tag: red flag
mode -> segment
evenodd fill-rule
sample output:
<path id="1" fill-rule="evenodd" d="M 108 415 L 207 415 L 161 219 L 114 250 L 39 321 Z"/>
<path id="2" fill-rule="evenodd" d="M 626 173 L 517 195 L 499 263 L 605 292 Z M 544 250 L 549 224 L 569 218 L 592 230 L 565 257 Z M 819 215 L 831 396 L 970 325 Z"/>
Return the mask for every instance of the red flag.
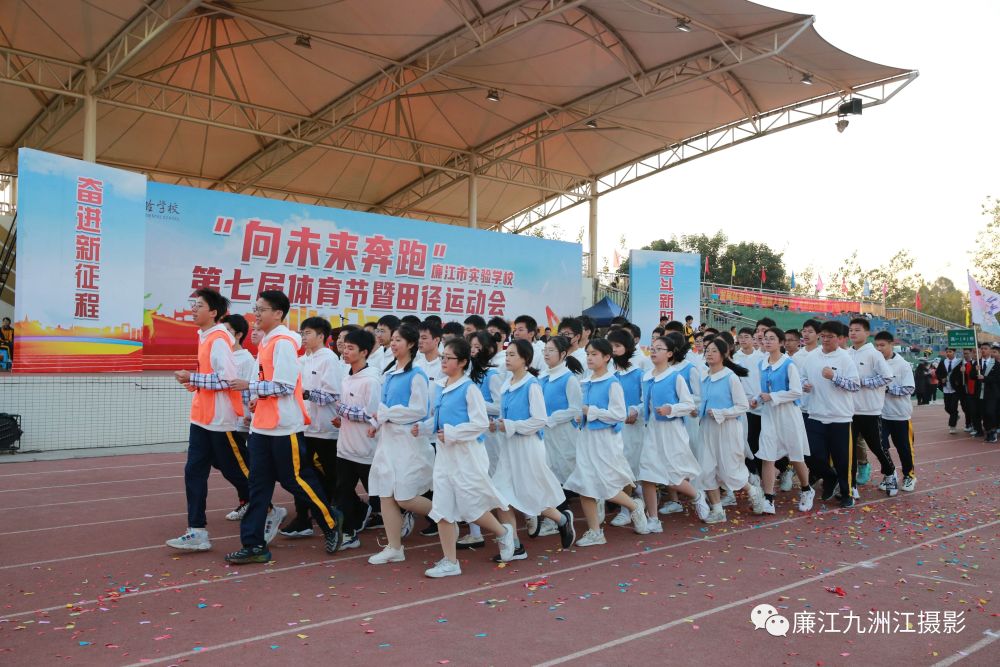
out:
<path id="1" fill-rule="evenodd" d="M 710 270 L 709 262 L 709 258 L 706 254 L 704 268 L 704 274 L 706 275 L 708 274 Z"/>
<path id="2" fill-rule="evenodd" d="M 921 297 L 919 291 L 917 291 L 915 299 L 915 309 L 919 311 L 921 310 L 922 306 L 922 302 Z"/>
<path id="3" fill-rule="evenodd" d="M 842 293 L 846 295 L 848 292 L 848 287 L 846 281 L 846 277 L 844 277 L 842 283 Z"/>
<path id="4" fill-rule="evenodd" d="M 765 269 L 762 266 L 761 271 L 761 283 L 765 283 L 767 278 Z"/>

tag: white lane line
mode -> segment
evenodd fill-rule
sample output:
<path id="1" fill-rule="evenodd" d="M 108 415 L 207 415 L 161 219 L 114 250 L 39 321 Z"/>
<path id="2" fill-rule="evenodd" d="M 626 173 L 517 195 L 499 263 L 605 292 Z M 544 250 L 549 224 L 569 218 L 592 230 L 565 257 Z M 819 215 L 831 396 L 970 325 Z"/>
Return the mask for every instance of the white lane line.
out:
<path id="1" fill-rule="evenodd" d="M 111 466 L 87 468 L 65 469 L 30 472 L 0 474 L 0 478 L 9 477 L 66 473 L 75 473 L 105 470 L 112 470 L 136 468 L 145 468 L 154 466 L 175 465 L 183 465 L 186 460 L 178 460 L 178 461 Z M 134 454 L 130 455 L 126 453 L 126 456 L 134 456 Z M 12 463 L 17 466 L 17 461 Z M 148 454 L 138 455 L 145 456 Z"/>
<path id="2" fill-rule="evenodd" d="M 152 493 L 130 496 L 112 497 L 54 503 L 0 508 L 0 512 L 12 510 L 32 509 L 79 504 L 86 504 L 111 501 L 122 500 L 143 499 L 156 496 L 184 494 L 184 490 L 175 491 Z M 222 491 L 230 487 L 218 487 L 216 488 L 210 488 L 209 491 Z"/>
<path id="3" fill-rule="evenodd" d="M 528 576 L 493 584 L 486 585 L 425 599 L 307 624 L 209 646 L 199 646 L 197 651 L 190 650 L 167 656 L 143 660 L 126 667 L 134 667 L 174 661 L 203 653 L 238 647 L 252 643 L 323 628 L 353 620 L 399 611 L 504 587 L 523 584 L 540 576 L 536 573 Z M 762 598 L 772 598 L 777 594 L 851 570 L 855 566 L 847 566 L 774 589 L 760 593 L 652 628 L 543 663 L 539 667 L 563 663 L 644 637 L 681 624 L 743 605 Z M 999 520 L 969 528 L 900 549 L 872 560 L 882 560 L 896 556 L 946 540 L 1000 524 Z M 634 557 L 652 552 L 665 550 L 670 547 L 662 547 L 648 551 L 594 561 L 546 573 L 550 577 Z"/>
<path id="4" fill-rule="evenodd" d="M 763 592 L 693 614 L 685 616 L 657 626 L 583 649 L 576 652 L 536 664 L 535 667 L 550 667 L 572 661 L 644 638 L 692 621 L 742 606 L 763 598 L 771 598 L 781 593 L 840 574 L 847 572 L 865 563 L 882 561 L 943 541 L 995 526 L 1000 524 L 1000 519 L 991 522 L 951 533 L 863 561 L 846 565 L 837 569 Z M 238 646 L 243 640 L 229 643 Z M 194 651 L 178 655 L 193 655 Z M 214 647 L 206 647 L 202 650 L 213 650 Z M 300 626 L 299 631 L 309 629 Z"/>
<path id="5" fill-rule="evenodd" d="M 0 493 L 11 493 L 58 489 L 63 489 L 119 483 L 123 483 L 140 482 L 183 478 L 183 475 L 166 476 L 147 478 L 133 478 L 121 480 L 113 480 L 94 482 L 87 482 L 75 484 L 66 484 L 49 486 L 14 489 L 8 489 L 0 490 Z"/>
<path id="6" fill-rule="evenodd" d="M 973 583 L 951 580 L 936 576 L 929 576 L 912 573 L 905 573 L 904 577 L 914 577 L 932 581 L 939 583 L 946 583 L 956 585 L 971 587 L 975 587 Z"/>
<path id="7" fill-rule="evenodd" d="M 987 630 L 983 632 L 984 638 L 946 658 L 934 664 L 933 667 L 947 667 L 968 657 L 972 654 L 988 646 L 1000 638 L 1000 631 L 994 630 Z"/>
<path id="8" fill-rule="evenodd" d="M 0 533 L 0 537 L 9 535 L 13 535 L 54 530 L 59 530 L 95 526 L 134 521 L 176 517 L 181 516 L 186 516 L 186 512 L 172 513 L 157 515 L 138 517 L 132 517 L 112 520 L 56 526 L 51 526 Z M 210 513 L 231 510 L 231 507 L 206 510 L 206 513 Z"/>

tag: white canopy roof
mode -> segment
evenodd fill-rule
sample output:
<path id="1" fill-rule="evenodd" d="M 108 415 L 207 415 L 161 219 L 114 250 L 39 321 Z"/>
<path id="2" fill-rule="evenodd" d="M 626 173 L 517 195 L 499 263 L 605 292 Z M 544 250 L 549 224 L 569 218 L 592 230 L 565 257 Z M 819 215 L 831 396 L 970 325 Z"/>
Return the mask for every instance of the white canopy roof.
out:
<path id="1" fill-rule="evenodd" d="M 520 230 L 576 203 L 692 158 L 787 127 L 835 115 L 838 103 L 860 96 L 867 107 L 886 101 L 914 78 L 917 72 L 871 63 L 835 48 L 814 31 L 813 19 L 740 0 L 238 0 L 86 0 L 67 2 L 8 0 L 0 17 L 0 95 L 0 171 L 16 170 L 16 147 L 27 146 L 74 156 L 84 155 L 88 135 L 98 162 L 143 170 L 156 180 L 465 224 L 472 208 L 479 225 Z M 89 104 L 95 132 L 86 132 Z"/>

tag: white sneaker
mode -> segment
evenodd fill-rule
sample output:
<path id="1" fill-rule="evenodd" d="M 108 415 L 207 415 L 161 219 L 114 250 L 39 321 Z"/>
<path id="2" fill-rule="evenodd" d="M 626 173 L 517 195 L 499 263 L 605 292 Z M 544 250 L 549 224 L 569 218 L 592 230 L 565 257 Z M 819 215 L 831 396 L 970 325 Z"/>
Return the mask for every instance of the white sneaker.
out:
<path id="1" fill-rule="evenodd" d="M 711 511 L 704 521 L 705 523 L 710 524 L 723 523 L 727 521 L 726 517 L 725 510 L 720 508 L 720 509 Z"/>
<path id="2" fill-rule="evenodd" d="M 225 519 L 231 521 L 241 521 L 246 512 L 248 508 L 248 502 L 241 502 L 237 508 L 230 512 L 225 516 Z"/>
<path id="3" fill-rule="evenodd" d="M 674 501 L 668 501 L 659 508 L 659 514 L 665 515 L 675 513 L 680 513 L 684 511 L 683 505 L 678 502 Z"/>
<path id="4" fill-rule="evenodd" d="M 476 536 L 471 534 L 467 534 L 457 539 L 457 546 L 468 548 L 477 548 L 485 545 L 485 539 L 480 536 Z"/>
<path id="5" fill-rule="evenodd" d="M 732 490 L 728 490 L 722 495 L 721 502 L 721 506 L 724 507 L 733 506 L 737 505 L 737 501 L 735 495 Z"/>
<path id="6" fill-rule="evenodd" d="M 658 534 L 663 532 L 662 524 L 660 520 L 656 518 L 651 518 L 647 517 L 646 522 L 647 534 Z"/>
<path id="7" fill-rule="evenodd" d="M 855 486 L 852 490 L 852 497 L 856 500 L 860 499 L 860 495 L 858 490 Z"/>
<path id="8" fill-rule="evenodd" d="M 539 530 L 539 520 L 537 515 L 531 515 L 525 517 L 525 526 L 528 536 L 534 537 L 538 535 L 537 531 Z"/>
<path id="9" fill-rule="evenodd" d="M 749 495 L 752 507 L 752 512 L 755 514 L 759 514 L 763 513 L 765 499 L 763 491 L 760 487 L 751 485 L 749 488 Z"/>
<path id="10" fill-rule="evenodd" d="M 762 487 L 761 479 L 759 475 L 755 473 L 749 473 L 749 481 L 750 485 L 758 487 Z"/>
<path id="11" fill-rule="evenodd" d="M 176 549 L 195 551 L 205 551 L 211 549 L 211 544 L 207 529 L 201 528 L 188 528 L 187 532 L 181 536 L 166 541 L 166 545 Z"/>
<path id="12" fill-rule="evenodd" d="M 795 474 L 793 469 L 789 466 L 781 475 L 780 482 L 780 490 L 783 492 L 787 492 L 791 490 L 794 484 Z"/>
<path id="13" fill-rule="evenodd" d="M 901 491 L 910 492 L 915 491 L 916 482 L 916 478 L 914 475 L 910 475 L 904 477 L 901 487 Z"/>
<path id="14" fill-rule="evenodd" d="M 812 510 L 814 500 L 816 494 L 814 489 L 811 488 L 807 491 L 801 491 L 798 506 L 799 512 L 808 512 Z"/>
<path id="15" fill-rule="evenodd" d="M 361 545 L 360 539 L 357 532 L 353 533 L 345 533 L 337 551 L 342 551 L 359 548 Z"/>
<path id="16" fill-rule="evenodd" d="M 762 504 L 762 509 L 761 513 L 766 514 L 775 515 L 775 509 L 773 501 L 769 500 L 765 498 Z"/>
<path id="17" fill-rule="evenodd" d="M 951 434 L 953 435 L 958 433 L 958 431 L 956 427 L 950 427 L 949 430 L 949 434 Z"/>
<path id="18" fill-rule="evenodd" d="M 700 520 L 705 521 L 711 512 L 705 495 L 703 491 L 699 491 L 697 496 L 693 500 L 694 507 L 696 514 Z"/>
<path id="19" fill-rule="evenodd" d="M 446 558 L 439 560 L 432 568 L 425 570 L 425 576 L 432 578 L 440 578 L 461 575 L 461 569 L 458 561 L 451 561 Z"/>
<path id="20" fill-rule="evenodd" d="M 538 534 L 539 537 L 549 536 L 559 534 L 558 526 L 555 522 L 548 518 L 544 518 Z"/>
<path id="21" fill-rule="evenodd" d="M 371 556 L 368 560 L 368 564 L 377 565 L 405 561 L 404 549 L 401 545 L 401 548 L 397 550 L 387 546 L 385 546 L 382 551 Z"/>
<path id="22" fill-rule="evenodd" d="M 576 541 L 576 547 L 585 547 L 606 544 L 606 540 L 604 535 L 603 530 L 590 530 L 588 529 L 583 536 Z"/>
<path id="23" fill-rule="evenodd" d="M 623 507 L 619 513 L 611 520 L 610 525 L 617 527 L 623 527 L 629 525 L 632 521 L 631 515 L 629 511 Z"/>
<path id="24" fill-rule="evenodd" d="M 267 515 L 265 523 L 265 540 L 268 545 L 277 535 L 280 527 L 287 514 L 287 509 L 276 505 Z"/>
<path id="25" fill-rule="evenodd" d="M 599 525 L 603 525 L 605 520 L 606 502 L 602 499 L 596 499 L 597 507 L 597 516 Z"/>
<path id="26" fill-rule="evenodd" d="M 496 538 L 500 548 L 500 557 L 502 562 L 508 562 L 512 559 L 516 547 L 515 540 L 515 532 L 513 527 L 509 524 L 502 524 L 506 531 L 503 536 Z"/>
<path id="27" fill-rule="evenodd" d="M 633 501 L 637 508 L 631 512 L 631 520 L 634 532 L 641 535 L 647 533 L 647 519 L 645 511 L 645 505 L 642 499 L 635 498 Z"/>
<path id="28" fill-rule="evenodd" d="M 407 537 L 412 533 L 414 527 L 415 519 L 413 513 L 409 511 L 404 511 L 402 515 L 401 538 L 405 539 Z"/>

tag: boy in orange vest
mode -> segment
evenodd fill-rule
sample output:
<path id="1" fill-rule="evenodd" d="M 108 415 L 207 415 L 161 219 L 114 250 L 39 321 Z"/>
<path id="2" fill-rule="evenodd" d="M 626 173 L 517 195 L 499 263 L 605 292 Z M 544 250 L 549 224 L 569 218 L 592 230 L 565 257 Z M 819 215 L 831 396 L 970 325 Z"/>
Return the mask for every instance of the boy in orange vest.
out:
<path id="1" fill-rule="evenodd" d="M 316 521 L 324 532 L 326 552 L 331 554 L 337 552 L 343 537 L 342 514 L 330 506 L 302 440 L 304 428 L 310 421 L 304 404 L 301 375 L 297 355 L 301 342 L 301 337 L 283 324 L 290 307 L 289 299 L 282 291 L 262 291 L 258 297 L 255 309 L 256 320 L 264 336 L 260 344 L 257 358 L 260 371 L 260 380 L 252 382 L 237 379 L 230 382 L 231 388 L 249 391 L 252 400 L 256 400 L 248 446 L 250 461 L 249 506 L 241 524 L 241 549 L 226 555 L 227 562 L 238 564 L 270 562 L 271 558 L 265 534 L 268 507 L 273 497 L 274 486 L 277 481 L 299 501 L 308 504 Z"/>
<path id="2" fill-rule="evenodd" d="M 236 488 L 240 501 L 248 499 L 248 467 L 235 432 L 244 413 L 241 393 L 230 386 L 229 381 L 238 377 L 233 353 L 234 337 L 221 321 L 230 306 L 227 299 L 212 289 L 196 290 L 192 310 L 194 322 L 199 328 L 198 367 L 195 373 L 184 370 L 175 372 L 176 380 L 193 393 L 188 453 L 184 476 L 188 511 L 188 530 L 182 536 L 166 541 L 167 546 L 183 550 L 203 551 L 211 548 L 205 513 L 209 476 L 213 466 Z"/>

